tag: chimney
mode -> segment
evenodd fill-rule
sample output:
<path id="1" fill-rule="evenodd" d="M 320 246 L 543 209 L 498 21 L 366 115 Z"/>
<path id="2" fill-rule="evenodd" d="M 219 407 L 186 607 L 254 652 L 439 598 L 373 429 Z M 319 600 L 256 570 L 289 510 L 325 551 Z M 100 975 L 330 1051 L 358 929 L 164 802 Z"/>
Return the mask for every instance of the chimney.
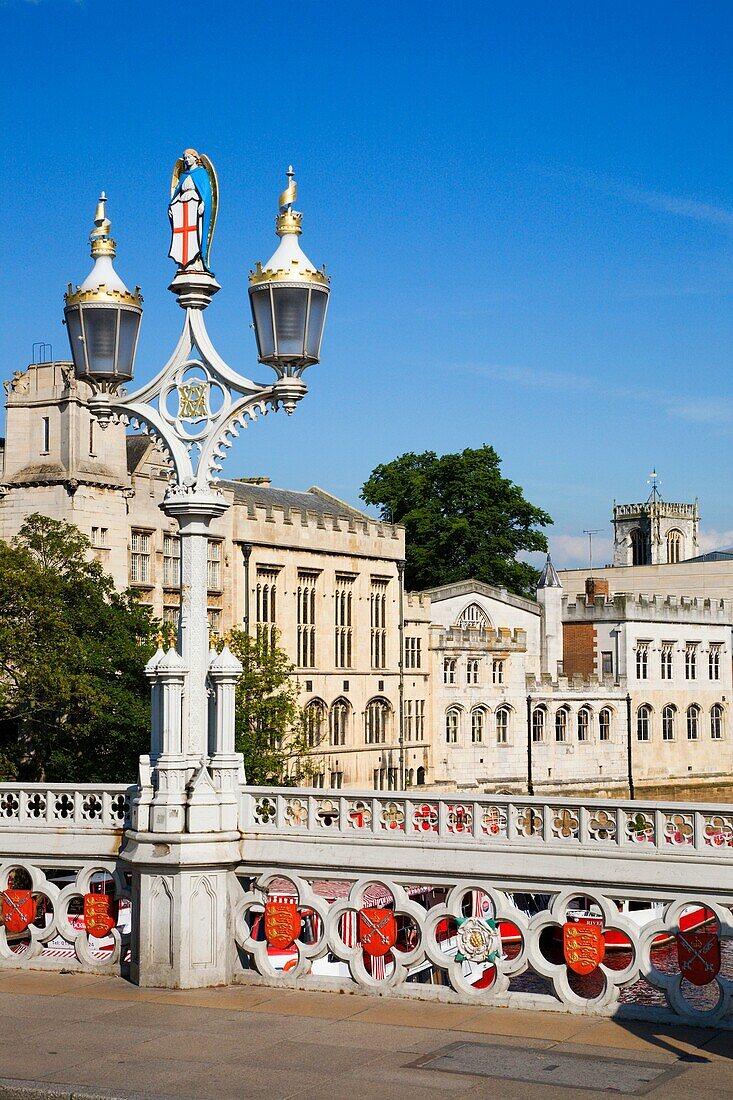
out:
<path id="1" fill-rule="evenodd" d="M 585 593 L 587 603 L 592 604 L 597 596 L 601 596 L 608 600 L 609 596 L 609 583 L 607 579 L 588 577 L 585 583 Z"/>

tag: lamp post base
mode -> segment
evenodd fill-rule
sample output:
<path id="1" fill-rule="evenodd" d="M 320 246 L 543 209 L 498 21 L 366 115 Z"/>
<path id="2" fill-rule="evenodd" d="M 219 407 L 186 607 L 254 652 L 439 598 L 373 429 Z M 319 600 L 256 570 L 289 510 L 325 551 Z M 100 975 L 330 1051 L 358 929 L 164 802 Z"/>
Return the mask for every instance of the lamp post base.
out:
<path id="1" fill-rule="evenodd" d="M 235 955 L 233 919 L 230 890 L 234 869 L 240 860 L 240 834 L 236 832 L 212 834 L 171 834 L 139 832 L 127 830 L 122 858 L 132 876 L 133 917 L 131 979 L 139 986 L 187 989 L 231 983 Z"/>

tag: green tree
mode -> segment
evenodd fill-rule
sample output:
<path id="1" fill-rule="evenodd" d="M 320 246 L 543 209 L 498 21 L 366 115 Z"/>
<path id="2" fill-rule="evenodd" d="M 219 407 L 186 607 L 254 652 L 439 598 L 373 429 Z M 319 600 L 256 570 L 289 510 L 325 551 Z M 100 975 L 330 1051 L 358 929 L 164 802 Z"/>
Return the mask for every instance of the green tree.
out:
<path id="1" fill-rule="evenodd" d="M 303 712 L 298 702 L 299 687 L 294 675 L 295 669 L 287 654 L 262 634 L 253 637 L 242 631 L 234 630 L 226 637 L 230 648 L 242 663 L 244 671 L 236 690 L 236 750 L 243 753 L 247 783 L 254 785 L 279 784 L 294 785 L 304 780 L 313 770 L 308 756 L 309 744 Z"/>
<path id="2" fill-rule="evenodd" d="M 547 551 L 546 537 L 538 528 L 552 523 L 549 515 L 526 500 L 520 487 L 501 475 L 499 457 L 493 448 L 484 444 L 481 448 L 440 456 L 430 450 L 421 454 L 408 453 L 375 468 L 362 488 L 362 499 L 378 508 L 382 519 L 406 526 L 406 584 L 409 589 L 418 590 L 472 578 L 531 596 L 538 574 L 532 566 L 515 558 L 520 551 Z"/>
<path id="3" fill-rule="evenodd" d="M 89 541 L 75 526 L 36 514 L 27 518 L 13 542 L 0 544 L 0 775 L 27 781 L 130 782 L 136 778 L 138 756 L 149 749 L 149 687 L 144 672 L 145 663 L 153 652 L 156 623 L 132 592 L 118 592 L 98 561 L 88 560 Z"/>

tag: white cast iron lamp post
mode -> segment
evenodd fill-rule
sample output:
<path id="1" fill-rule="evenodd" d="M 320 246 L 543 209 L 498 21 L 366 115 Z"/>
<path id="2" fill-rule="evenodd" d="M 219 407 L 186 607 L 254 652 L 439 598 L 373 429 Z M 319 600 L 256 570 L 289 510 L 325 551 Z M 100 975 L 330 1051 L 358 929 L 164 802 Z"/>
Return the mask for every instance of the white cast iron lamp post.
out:
<path id="1" fill-rule="evenodd" d="M 152 381 L 128 396 L 118 388 L 131 380 L 142 311 L 140 288 L 131 293 L 113 269 L 115 246 L 105 212 L 105 195 L 100 198 L 90 239 L 94 267 L 82 285 L 66 294 L 65 316 L 76 375 L 93 388 L 89 407 L 103 426 L 118 417 L 145 428 L 169 456 L 173 474 L 161 508 L 178 522 L 181 539 L 181 608 L 176 652 L 158 653 L 147 669 L 153 685 L 153 726 L 150 758 L 141 759 L 141 789 L 133 827 L 141 831 L 173 833 L 237 829 L 237 787 L 244 777 L 241 756 L 234 753 L 234 727 L 231 697 L 240 667 L 228 650 L 215 659 L 210 652 L 207 607 L 208 536 L 210 524 L 229 507 L 216 482 L 226 450 L 248 419 L 282 405 L 289 414 L 307 390 L 301 373 L 319 360 L 329 294 L 329 279 L 312 265 L 299 246 L 302 215 L 292 210 L 297 188 L 290 168 L 276 223 L 280 243 L 271 260 L 251 273 L 249 293 L 260 362 L 274 369 L 275 381 L 260 384 L 233 371 L 213 349 L 204 322 L 204 310 L 220 288 L 209 268 L 209 254 L 218 208 L 218 180 L 210 159 L 189 148 L 174 168 L 169 215 L 171 222 L 171 255 L 178 267 L 170 288 L 185 312 L 184 326 L 174 353 Z M 214 707 L 227 715 L 211 713 L 207 686 L 213 685 Z"/>

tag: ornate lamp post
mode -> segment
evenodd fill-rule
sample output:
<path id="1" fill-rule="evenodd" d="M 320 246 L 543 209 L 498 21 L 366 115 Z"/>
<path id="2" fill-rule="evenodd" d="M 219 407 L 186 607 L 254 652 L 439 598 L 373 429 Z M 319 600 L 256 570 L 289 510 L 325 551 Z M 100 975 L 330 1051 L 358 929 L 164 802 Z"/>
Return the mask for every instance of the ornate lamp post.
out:
<path id="1" fill-rule="evenodd" d="M 214 349 L 205 326 L 204 311 L 220 288 L 208 265 L 218 206 L 218 180 L 210 159 L 189 148 L 174 166 L 169 209 L 172 257 L 178 266 L 170 288 L 185 314 L 181 336 L 171 356 L 153 380 L 128 396 L 119 386 L 131 381 L 143 307 L 139 287 L 131 294 L 112 267 L 115 248 L 101 195 L 90 240 L 94 268 L 76 291 L 70 285 L 65 300 L 65 317 L 77 376 L 91 386 L 90 408 L 102 426 L 120 418 L 146 428 L 168 455 L 173 473 L 161 509 L 178 522 L 181 542 L 181 606 L 176 651 L 158 652 L 147 667 L 153 693 L 151 755 L 140 759 L 140 786 L 124 856 L 139 869 L 139 920 L 154 919 L 151 898 L 157 889 L 170 898 L 171 913 L 195 905 L 194 878 L 183 881 L 183 866 L 207 866 L 207 886 L 199 899 L 205 910 L 211 896 L 225 913 L 226 882 L 212 886 L 215 865 L 224 872 L 236 859 L 238 787 L 244 777 L 241 755 L 234 752 L 233 690 L 242 667 L 228 650 L 217 656 L 210 652 L 207 610 L 208 535 L 211 522 L 229 507 L 216 481 L 227 449 L 247 420 L 281 406 L 290 414 L 307 389 L 301 374 L 319 359 L 329 293 L 329 279 L 312 265 L 299 246 L 302 215 L 292 210 L 297 188 L 290 168 L 276 223 L 280 243 L 271 259 L 251 273 L 249 293 L 260 362 L 274 368 L 274 381 L 258 383 L 233 371 Z M 175 976 L 166 980 L 164 970 L 141 957 L 139 980 L 151 984 L 205 984 L 222 979 L 222 960 L 201 968 L 194 982 L 185 958 L 189 918 L 181 919 Z M 176 851 L 166 865 L 177 867 L 176 888 L 154 886 L 155 851 L 172 850 Z M 220 849 L 214 854 L 210 834 L 215 834 Z M 203 837 L 204 849 L 197 851 L 194 837 Z M 165 921 L 159 935 L 171 935 Z"/>

